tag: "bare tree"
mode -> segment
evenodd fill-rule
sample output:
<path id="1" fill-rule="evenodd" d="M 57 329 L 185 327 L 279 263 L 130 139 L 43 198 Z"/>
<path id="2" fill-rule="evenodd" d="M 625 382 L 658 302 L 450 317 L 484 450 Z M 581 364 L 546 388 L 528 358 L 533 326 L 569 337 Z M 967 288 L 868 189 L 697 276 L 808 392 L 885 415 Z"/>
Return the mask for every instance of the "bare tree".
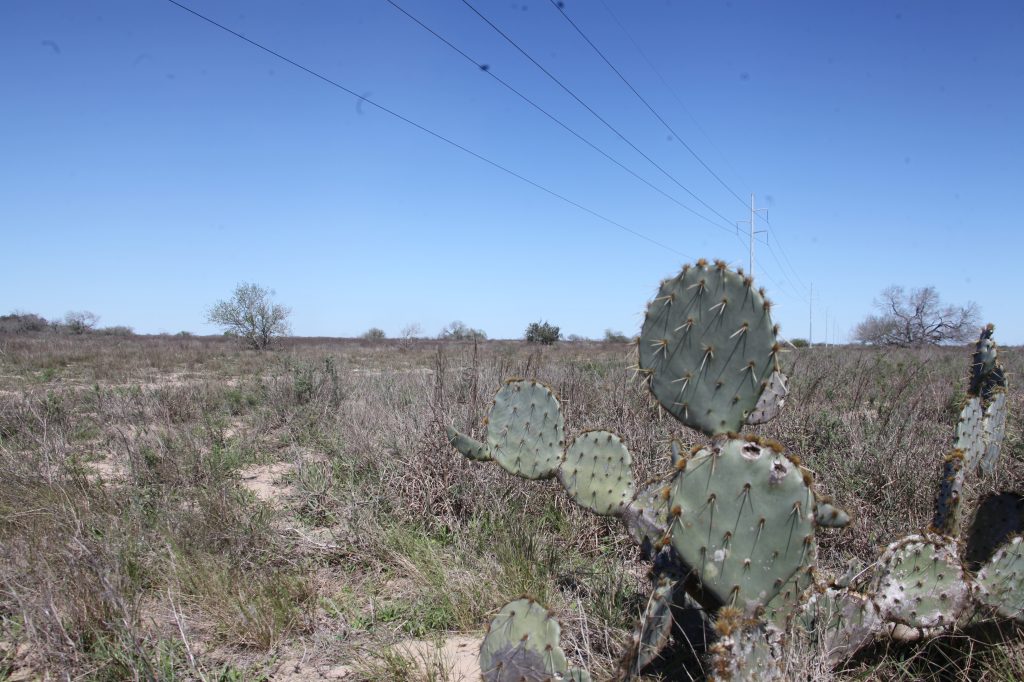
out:
<path id="1" fill-rule="evenodd" d="M 906 291 L 902 286 L 887 287 L 873 303 L 879 315 L 870 315 L 857 326 L 854 332 L 854 338 L 861 343 L 907 347 L 951 343 L 965 343 L 977 332 L 980 316 L 980 308 L 973 301 L 962 307 L 943 304 L 934 286 Z"/>
<path id="2" fill-rule="evenodd" d="M 290 308 L 272 302 L 274 291 L 255 284 L 241 283 L 236 288 L 230 299 L 217 302 L 208 312 L 207 321 L 222 327 L 225 332 L 237 335 L 248 345 L 257 350 L 263 350 L 269 346 L 275 338 L 288 335 L 290 331 L 287 319 L 291 313 Z"/>
<path id="3" fill-rule="evenodd" d="M 101 318 L 95 313 L 88 311 L 68 311 L 64 317 L 64 323 L 68 331 L 73 334 L 83 334 L 93 329 Z"/>

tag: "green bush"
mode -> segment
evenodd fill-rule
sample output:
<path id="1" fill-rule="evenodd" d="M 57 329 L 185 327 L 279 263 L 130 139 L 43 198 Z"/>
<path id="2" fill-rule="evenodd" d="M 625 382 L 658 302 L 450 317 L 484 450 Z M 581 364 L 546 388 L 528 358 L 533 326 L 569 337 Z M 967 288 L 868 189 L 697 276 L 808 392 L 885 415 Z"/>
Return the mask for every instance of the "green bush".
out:
<path id="1" fill-rule="evenodd" d="M 557 342 L 561 338 L 560 328 L 551 324 L 546 321 L 529 323 L 525 333 L 525 340 L 529 343 L 540 343 L 544 345 L 551 345 Z"/>

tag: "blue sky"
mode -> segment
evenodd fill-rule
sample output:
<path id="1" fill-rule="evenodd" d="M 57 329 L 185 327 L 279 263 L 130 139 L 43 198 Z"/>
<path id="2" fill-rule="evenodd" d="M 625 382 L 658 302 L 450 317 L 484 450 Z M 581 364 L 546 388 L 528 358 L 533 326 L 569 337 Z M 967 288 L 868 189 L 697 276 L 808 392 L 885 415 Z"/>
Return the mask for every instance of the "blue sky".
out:
<path id="1" fill-rule="evenodd" d="M 844 338 L 885 286 L 934 286 L 950 304 L 976 300 L 1004 343 L 1024 343 L 1024 319 L 1012 284 L 1024 246 L 1019 207 L 1024 179 L 1024 8 L 1020 2 L 688 2 L 566 1 L 564 10 L 729 189 L 705 170 L 584 42 L 549 0 L 470 2 L 674 179 L 669 179 L 572 99 L 459 0 L 394 0 L 490 70 L 484 73 L 383 0 L 334 2 L 191 0 L 185 4 L 439 134 L 669 248 L 641 239 L 426 134 L 161 0 L 49 2 L 6 0 L 0 8 L 0 78 L 4 124 L 0 130 L 0 224 L 7 256 L 0 272 L 0 314 L 20 308 L 54 318 L 77 308 L 95 311 L 106 325 L 130 325 L 140 332 L 217 331 L 204 322 L 206 309 L 244 280 L 275 288 L 299 335 L 357 335 L 374 325 L 393 335 L 415 322 L 430 336 L 457 319 L 499 338 L 519 337 L 529 322 L 546 318 L 566 332 L 599 338 L 607 327 L 633 334 L 658 280 L 701 256 L 746 266 L 745 205 L 728 190 L 768 208 L 770 248 L 758 243 L 754 274 L 773 300 L 785 337 L 807 337 L 812 282 L 815 339 Z M 503 79 L 624 165 L 707 218 L 698 218 L 603 157 L 504 88 L 489 73 Z M 698 203 L 674 182 L 689 189 L 717 213 Z"/>

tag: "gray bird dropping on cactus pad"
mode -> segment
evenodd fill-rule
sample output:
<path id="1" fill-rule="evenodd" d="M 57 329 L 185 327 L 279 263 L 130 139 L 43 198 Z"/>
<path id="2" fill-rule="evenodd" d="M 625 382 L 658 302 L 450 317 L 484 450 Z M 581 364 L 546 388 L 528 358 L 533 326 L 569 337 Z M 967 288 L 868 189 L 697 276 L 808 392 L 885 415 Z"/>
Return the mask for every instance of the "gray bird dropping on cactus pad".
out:
<path id="1" fill-rule="evenodd" d="M 882 620 L 915 628 L 935 628 L 955 625 L 964 613 L 970 601 L 971 591 L 960 562 L 953 547 L 941 538 L 915 535 L 891 544 L 879 559 L 880 566 L 868 592 Z"/>
<path id="2" fill-rule="evenodd" d="M 631 468 L 631 455 L 618 436 L 608 431 L 590 431 L 579 435 L 570 446 L 558 471 L 558 477 L 573 501 L 600 515 L 617 515 L 632 499 L 635 492 Z"/>
<path id="3" fill-rule="evenodd" d="M 1019 622 L 1024 622 L 1024 544 L 1021 537 L 1017 536 L 997 551 L 990 561 L 979 572 L 976 579 L 978 587 L 978 599 L 995 610 L 1002 617 L 1015 619 Z"/>
<path id="4" fill-rule="evenodd" d="M 568 661 L 559 645 L 560 625 L 543 607 L 533 600 L 521 599 L 504 606 L 491 622 L 480 650 L 480 663 L 484 682 L 545 682 L 565 679 L 568 669 Z"/>
<path id="5" fill-rule="evenodd" d="M 985 411 L 982 421 L 982 436 L 984 444 L 984 448 L 981 459 L 978 464 L 979 475 L 985 476 L 993 474 L 1000 455 L 1001 447 L 1005 434 L 1006 411 L 1006 394 L 1005 389 L 1000 389 L 995 394 Z"/>
<path id="6" fill-rule="evenodd" d="M 731 271 L 720 261 L 709 267 L 704 260 L 693 266 L 685 266 L 679 276 L 663 281 L 655 299 L 649 304 L 639 341 L 639 367 L 653 394 L 666 410 L 684 423 L 712 435 L 738 431 L 756 406 L 761 393 L 776 370 L 778 346 L 769 311 L 770 305 L 752 285 L 751 279 Z"/>
<path id="7" fill-rule="evenodd" d="M 751 425 L 763 424 L 777 417 L 784 406 L 789 392 L 788 387 L 788 379 L 782 372 L 774 371 L 769 379 L 754 409 L 747 417 L 746 424 Z"/>
<path id="8" fill-rule="evenodd" d="M 564 445 L 564 423 L 559 404 L 551 389 L 537 381 L 511 380 L 500 388 L 496 395 L 488 416 L 485 443 L 480 443 L 448 426 L 449 442 L 470 459 L 485 461 L 492 459 L 509 472 L 527 479 L 549 478 L 555 473 L 562 459 L 562 449 Z"/>
<path id="9" fill-rule="evenodd" d="M 732 439 L 717 442 L 697 453 L 676 476 L 671 488 L 669 525 L 672 546 L 700 582 L 703 590 L 721 604 L 731 604 L 749 611 L 770 601 L 814 554 L 814 495 L 801 468 L 766 442 Z"/>

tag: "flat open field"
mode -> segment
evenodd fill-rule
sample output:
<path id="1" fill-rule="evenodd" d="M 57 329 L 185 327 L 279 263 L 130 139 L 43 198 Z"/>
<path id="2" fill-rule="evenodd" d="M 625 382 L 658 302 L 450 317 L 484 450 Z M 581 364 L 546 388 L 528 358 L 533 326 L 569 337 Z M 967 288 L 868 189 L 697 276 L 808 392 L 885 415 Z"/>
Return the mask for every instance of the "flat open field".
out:
<path id="1" fill-rule="evenodd" d="M 621 526 L 576 508 L 554 482 L 523 482 L 490 465 L 467 461 L 446 443 L 445 424 L 478 434 L 491 396 L 510 377 L 538 378 L 551 385 L 562 401 L 568 438 L 590 428 L 620 433 L 633 454 L 639 480 L 669 469 L 668 439 L 692 445 L 704 438 L 660 413 L 631 373 L 629 347 L 592 343 L 540 347 L 514 342 L 460 343 L 289 339 L 270 353 L 247 352 L 221 338 L 6 336 L 0 346 L 0 679 L 407 680 L 472 680 L 483 627 L 502 604 L 527 593 L 558 615 L 569 659 L 588 666 L 598 680 L 609 675 L 648 594 L 647 568 Z M 783 358 L 793 392 L 780 418 L 752 431 L 779 441 L 815 473 L 820 486 L 857 517 L 851 529 L 822 532 L 819 563 L 825 576 L 838 575 L 852 556 L 871 563 L 881 546 L 928 525 L 943 454 L 949 450 L 965 389 L 969 352 L 964 348 L 898 351 L 837 347 L 793 350 Z M 1022 679 L 1024 654 L 1013 642 L 990 645 L 960 635 L 853 660 L 844 671 L 830 672 L 809 652 L 789 652 L 809 679 Z M 999 474 L 984 490 L 1024 490 L 1024 449 L 1021 394 L 1014 391 L 1024 363 L 1018 348 L 1000 354 L 1010 380 L 1010 414 Z M 965 497 L 973 504 L 982 488 L 975 481 Z"/>

